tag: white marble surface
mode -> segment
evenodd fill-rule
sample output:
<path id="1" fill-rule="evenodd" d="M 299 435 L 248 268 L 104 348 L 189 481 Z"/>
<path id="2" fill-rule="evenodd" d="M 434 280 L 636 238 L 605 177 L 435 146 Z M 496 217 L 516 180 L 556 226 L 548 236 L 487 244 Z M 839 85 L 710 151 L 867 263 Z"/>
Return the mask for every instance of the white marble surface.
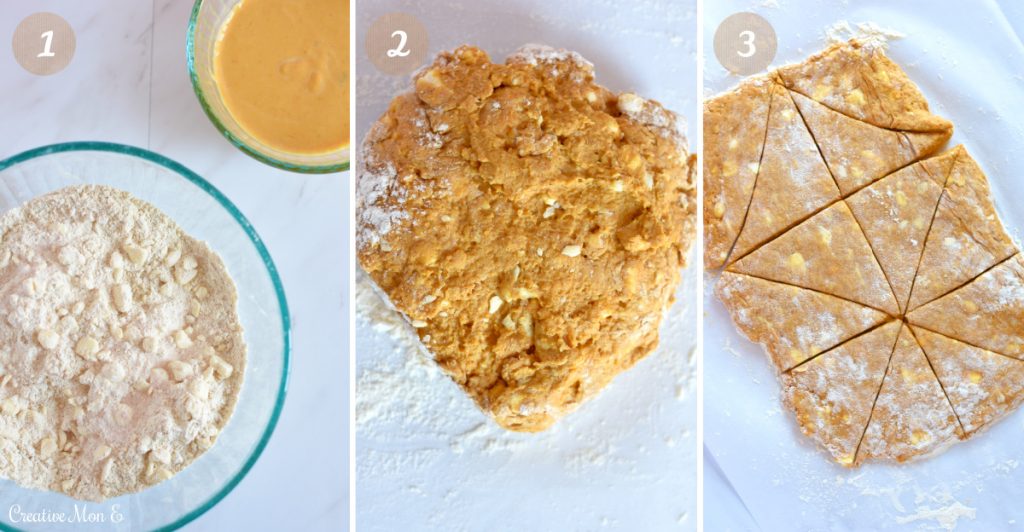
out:
<path id="1" fill-rule="evenodd" d="M 348 294 L 348 175 L 306 176 L 276 170 L 248 158 L 222 138 L 202 112 L 190 87 L 185 62 L 185 34 L 192 3 L 186 0 L 93 0 L 0 1 L 0 58 L 0 159 L 43 144 L 77 140 L 106 140 L 145 147 L 176 160 L 209 180 L 239 207 L 262 236 L 281 273 L 293 320 L 292 370 L 287 401 L 276 430 L 262 456 L 244 480 L 222 502 L 187 527 L 194 530 L 340 530 L 348 524 Z M 77 34 L 76 56 L 63 72 L 47 77 L 33 76 L 20 68 L 10 51 L 10 35 L 22 18 L 36 11 L 53 11 L 67 19 Z"/>

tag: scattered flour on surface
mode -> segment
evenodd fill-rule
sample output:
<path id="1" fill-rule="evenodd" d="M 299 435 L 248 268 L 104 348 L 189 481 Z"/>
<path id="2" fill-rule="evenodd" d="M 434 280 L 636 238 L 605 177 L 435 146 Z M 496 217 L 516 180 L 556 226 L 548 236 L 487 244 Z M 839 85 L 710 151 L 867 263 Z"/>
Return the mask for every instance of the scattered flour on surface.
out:
<path id="1" fill-rule="evenodd" d="M 890 41 L 904 38 L 905 34 L 897 31 L 881 27 L 873 22 L 862 22 L 853 24 L 845 20 L 841 20 L 825 28 L 824 35 L 827 42 L 831 44 L 846 42 L 853 38 L 863 41 L 868 44 L 885 48 Z"/>
<path id="2" fill-rule="evenodd" d="M 937 508 L 933 509 L 926 506 L 919 508 L 914 514 L 902 517 L 897 517 L 896 522 L 900 524 L 906 524 L 919 521 L 928 521 L 932 520 L 936 521 L 941 528 L 950 531 L 956 529 L 960 518 L 975 519 L 976 515 L 976 509 L 968 507 L 958 501 L 945 507 Z"/>

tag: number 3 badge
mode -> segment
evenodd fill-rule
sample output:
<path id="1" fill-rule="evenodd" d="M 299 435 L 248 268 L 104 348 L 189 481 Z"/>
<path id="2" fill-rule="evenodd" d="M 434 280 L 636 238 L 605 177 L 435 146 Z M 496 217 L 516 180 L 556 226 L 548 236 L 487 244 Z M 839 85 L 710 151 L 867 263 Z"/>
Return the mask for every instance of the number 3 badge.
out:
<path id="1" fill-rule="evenodd" d="M 714 36 L 714 52 L 720 64 L 731 72 L 741 75 L 751 75 L 763 71 L 775 57 L 777 46 L 776 34 L 772 26 L 765 18 L 753 13 L 744 12 L 734 14 L 726 18 L 718 27 Z"/>

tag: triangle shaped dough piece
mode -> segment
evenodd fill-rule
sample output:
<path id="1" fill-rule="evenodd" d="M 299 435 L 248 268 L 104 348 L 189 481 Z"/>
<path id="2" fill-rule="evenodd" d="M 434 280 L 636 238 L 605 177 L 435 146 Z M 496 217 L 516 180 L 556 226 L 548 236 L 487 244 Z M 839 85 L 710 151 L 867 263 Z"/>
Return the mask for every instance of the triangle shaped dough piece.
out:
<path id="1" fill-rule="evenodd" d="M 948 140 L 950 131 L 930 133 L 913 133 L 917 146 L 902 132 L 881 128 L 836 112 L 813 100 L 798 93 L 791 94 L 843 195 L 848 194 L 911 163 L 920 157 L 932 154 Z"/>
<path id="2" fill-rule="evenodd" d="M 958 145 L 936 156 L 921 160 L 918 164 L 928 173 L 930 178 L 936 183 L 944 187 L 952 170 L 961 154 L 966 152 L 963 145 Z"/>
<path id="3" fill-rule="evenodd" d="M 1024 359 L 1024 259 L 1018 254 L 990 270 L 959 289 L 912 311 L 907 317 L 910 323 L 1003 355 Z"/>
<path id="4" fill-rule="evenodd" d="M 749 339 L 763 346 L 778 371 L 783 372 L 828 349 L 886 320 L 888 316 L 879 311 L 822 293 L 735 273 L 723 272 L 716 286 L 716 294 L 724 304 L 737 328 Z"/>
<path id="5" fill-rule="evenodd" d="M 936 177 L 921 163 L 916 163 L 882 179 L 861 190 L 846 200 L 855 217 L 860 224 L 894 292 L 900 310 L 905 308 L 932 218 L 942 193 L 946 172 Z M 937 170 L 949 165 L 943 162 L 955 159 L 955 151 L 951 150 L 935 158 L 943 160 L 932 163 Z"/>
<path id="6" fill-rule="evenodd" d="M 795 413 L 801 430 L 824 447 L 837 462 L 843 465 L 851 465 L 869 419 L 873 402 L 879 391 L 901 325 L 900 321 L 892 321 L 850 340 L 795 368 L 783 376 L 783 400 Z"/>
<path id="7" fill-rule="evenodd" d="M 873 409 L 870 420 L 857 456 L 858 463 L 871 459 L 886 459 L 901 462 L 941 450 L 963 435 L 954 411 L 924 353 L 906 326 L 901 330 L 887 371 Z"/>
<path id="8" fill-rule="evenodd" d="M 970 345 L 924 329 L 915 328 L 914 332 L 931 363 L 966 433 L 970 434 L 1001 418 L 1021 404 L 1024 399 L 1024 362 Z"/>
<path id="9" fill-rule="evenodd" d="M 913 309 L 958 287 L 1016 252 L 1016 248 L 1003 228 L 995 209 L 985 175 L 966 150 L 962 150 L 947 180 L 945 189 L 929 233 L 907 308 Z"/>
<path id="10" fill-rule="evenodd" d="M 845 202 L 839 201 L 738 261 L 727 269 L 732 271 L 813 289 L 866 305 L 893 315 L 898 314 L 898 306 L 887 281 L 863 233 Z"/>
<path id="11" fill-rule="evenodd" d="M 736 243 L 732 256 L 740 257 L 839 197 L 839 191 L 820 155 L 814 142 L 786 89 L 774 84 L 771 110 L 762 160 L 745 222 Z"/>
<path id="12" fill-rule="evenodd" d="M 847 116 L 884 128 L 904 131 L 925 132 L 938 132 L 948 138 L 952 132 L 952 123 L 929 112 L 927 101 L 901 68 L 885 56 L 882 46 L 853 39 L 848 42 L 836 44 L 800 63 L 781 68 L 777 71 L 787 87 Z"/>
<path id="13" fill-rule="evenodd" d="M 757 77 L 742 84 L 735 90 L 705 102 L 703 131 L 704 139 L 704 221 L 705 267 L 710 269 L 722 266 L 740 231 L 753 191 L 763 150 L 773 83 L 767 77 Z"/>

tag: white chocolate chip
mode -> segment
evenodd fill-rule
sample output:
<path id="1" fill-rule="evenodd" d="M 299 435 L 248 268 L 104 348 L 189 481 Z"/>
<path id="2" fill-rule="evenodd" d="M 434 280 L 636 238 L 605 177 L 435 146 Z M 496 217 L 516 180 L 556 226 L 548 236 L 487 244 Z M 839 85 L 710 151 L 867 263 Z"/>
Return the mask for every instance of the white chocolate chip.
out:
<path id="1" fill-rule="evenodd" d="M 36 337 L 37 341 L 44 349 L 51 350 L 55 349 L 59 342 L 59 336 L 54 331 L 47 329 L 42 329 L 37 332 Z"/>
<path id="2" fill-rule="evenodd" d="M 193 375 L 193 369 L 191 365 L 177 360 L 173 360 L 168 363 L 168 368 L 175 381 L 181 382 Z"/>
<path id="3" fill-rule="evenodd" d="M 122 283 L 114 286 L 111 291 L 112 299 L 115 309 L 122 313 L 126 313 L 130 311 L 133 303 L 133 296 L 131 288 L 129 285 Z"/>
<path id="4" fill-rule="evenodd" d="M 175 266 L 181 258 L 181 248 L 176 248 L 170 251 L 169 251 L 164 261 L 165 265 L 169 268 Z"/>
<path id="5" fill-rule="evenodd" d="M 192 341 L 188 334 L 181 330 L 179 330 L 174 333 L 174 341 L 176 346 L 180 349 L 187 349 L 193 345 Z"/>
<path id="6" fill-rule="evenodd" d="M 186 285 L 194 279 L 197 274 L 197 270 L 185 268 L 184 265 L 179 265 L 174 268 L 174 278 L 177 283 L 183 286 Z"/>
<path id="7" fill-rule="evenodd" d="M 99 352 L 99 345 L 98 341 L 90 336 L 84 336 L 76 344 L 75 349 L 75 353 L 79 356 L 85 359 L 91 359 Z"/>
<path id="8" fill-rule="evenodd" d="M 215 354 L 210 356 L 210 366 L 213 368 L 215 376 L 220 379 L 225 379 L 231 376 L 233 372 L 233 366 L 220 357 Z"/>
<path id="9" fill-rule="evenodd" d="M 501 307 L 503 305 L 503 301 L 500 296 L 495 295 L 490 298 L 489 303 L 489 314 L 493 314 L 497 312 Z"/>
<path id="10" fill-rule="evenodd" d="M 582 245 L 566 245 L 562 250 L 562 255 L 569 257 L 576 257 L 580 255 L 582 251 Z"/>
<path id="11" fill-rule="evenodd" d="M 43 457 L 47 457 L 51 456 L 57 452 L 58 448 L 57 444 L 52 437 L 47 436 L 40 440 L 39 445 L 39 452 Z"/>
<path id="12" fill-rule="evenodd" d="M 144 264 L 149 256 L 149 251 L 146 249 L 130 242 L 126 242 L 122 247 L 123 250 L 131 263 L 137 266 Z"/>

